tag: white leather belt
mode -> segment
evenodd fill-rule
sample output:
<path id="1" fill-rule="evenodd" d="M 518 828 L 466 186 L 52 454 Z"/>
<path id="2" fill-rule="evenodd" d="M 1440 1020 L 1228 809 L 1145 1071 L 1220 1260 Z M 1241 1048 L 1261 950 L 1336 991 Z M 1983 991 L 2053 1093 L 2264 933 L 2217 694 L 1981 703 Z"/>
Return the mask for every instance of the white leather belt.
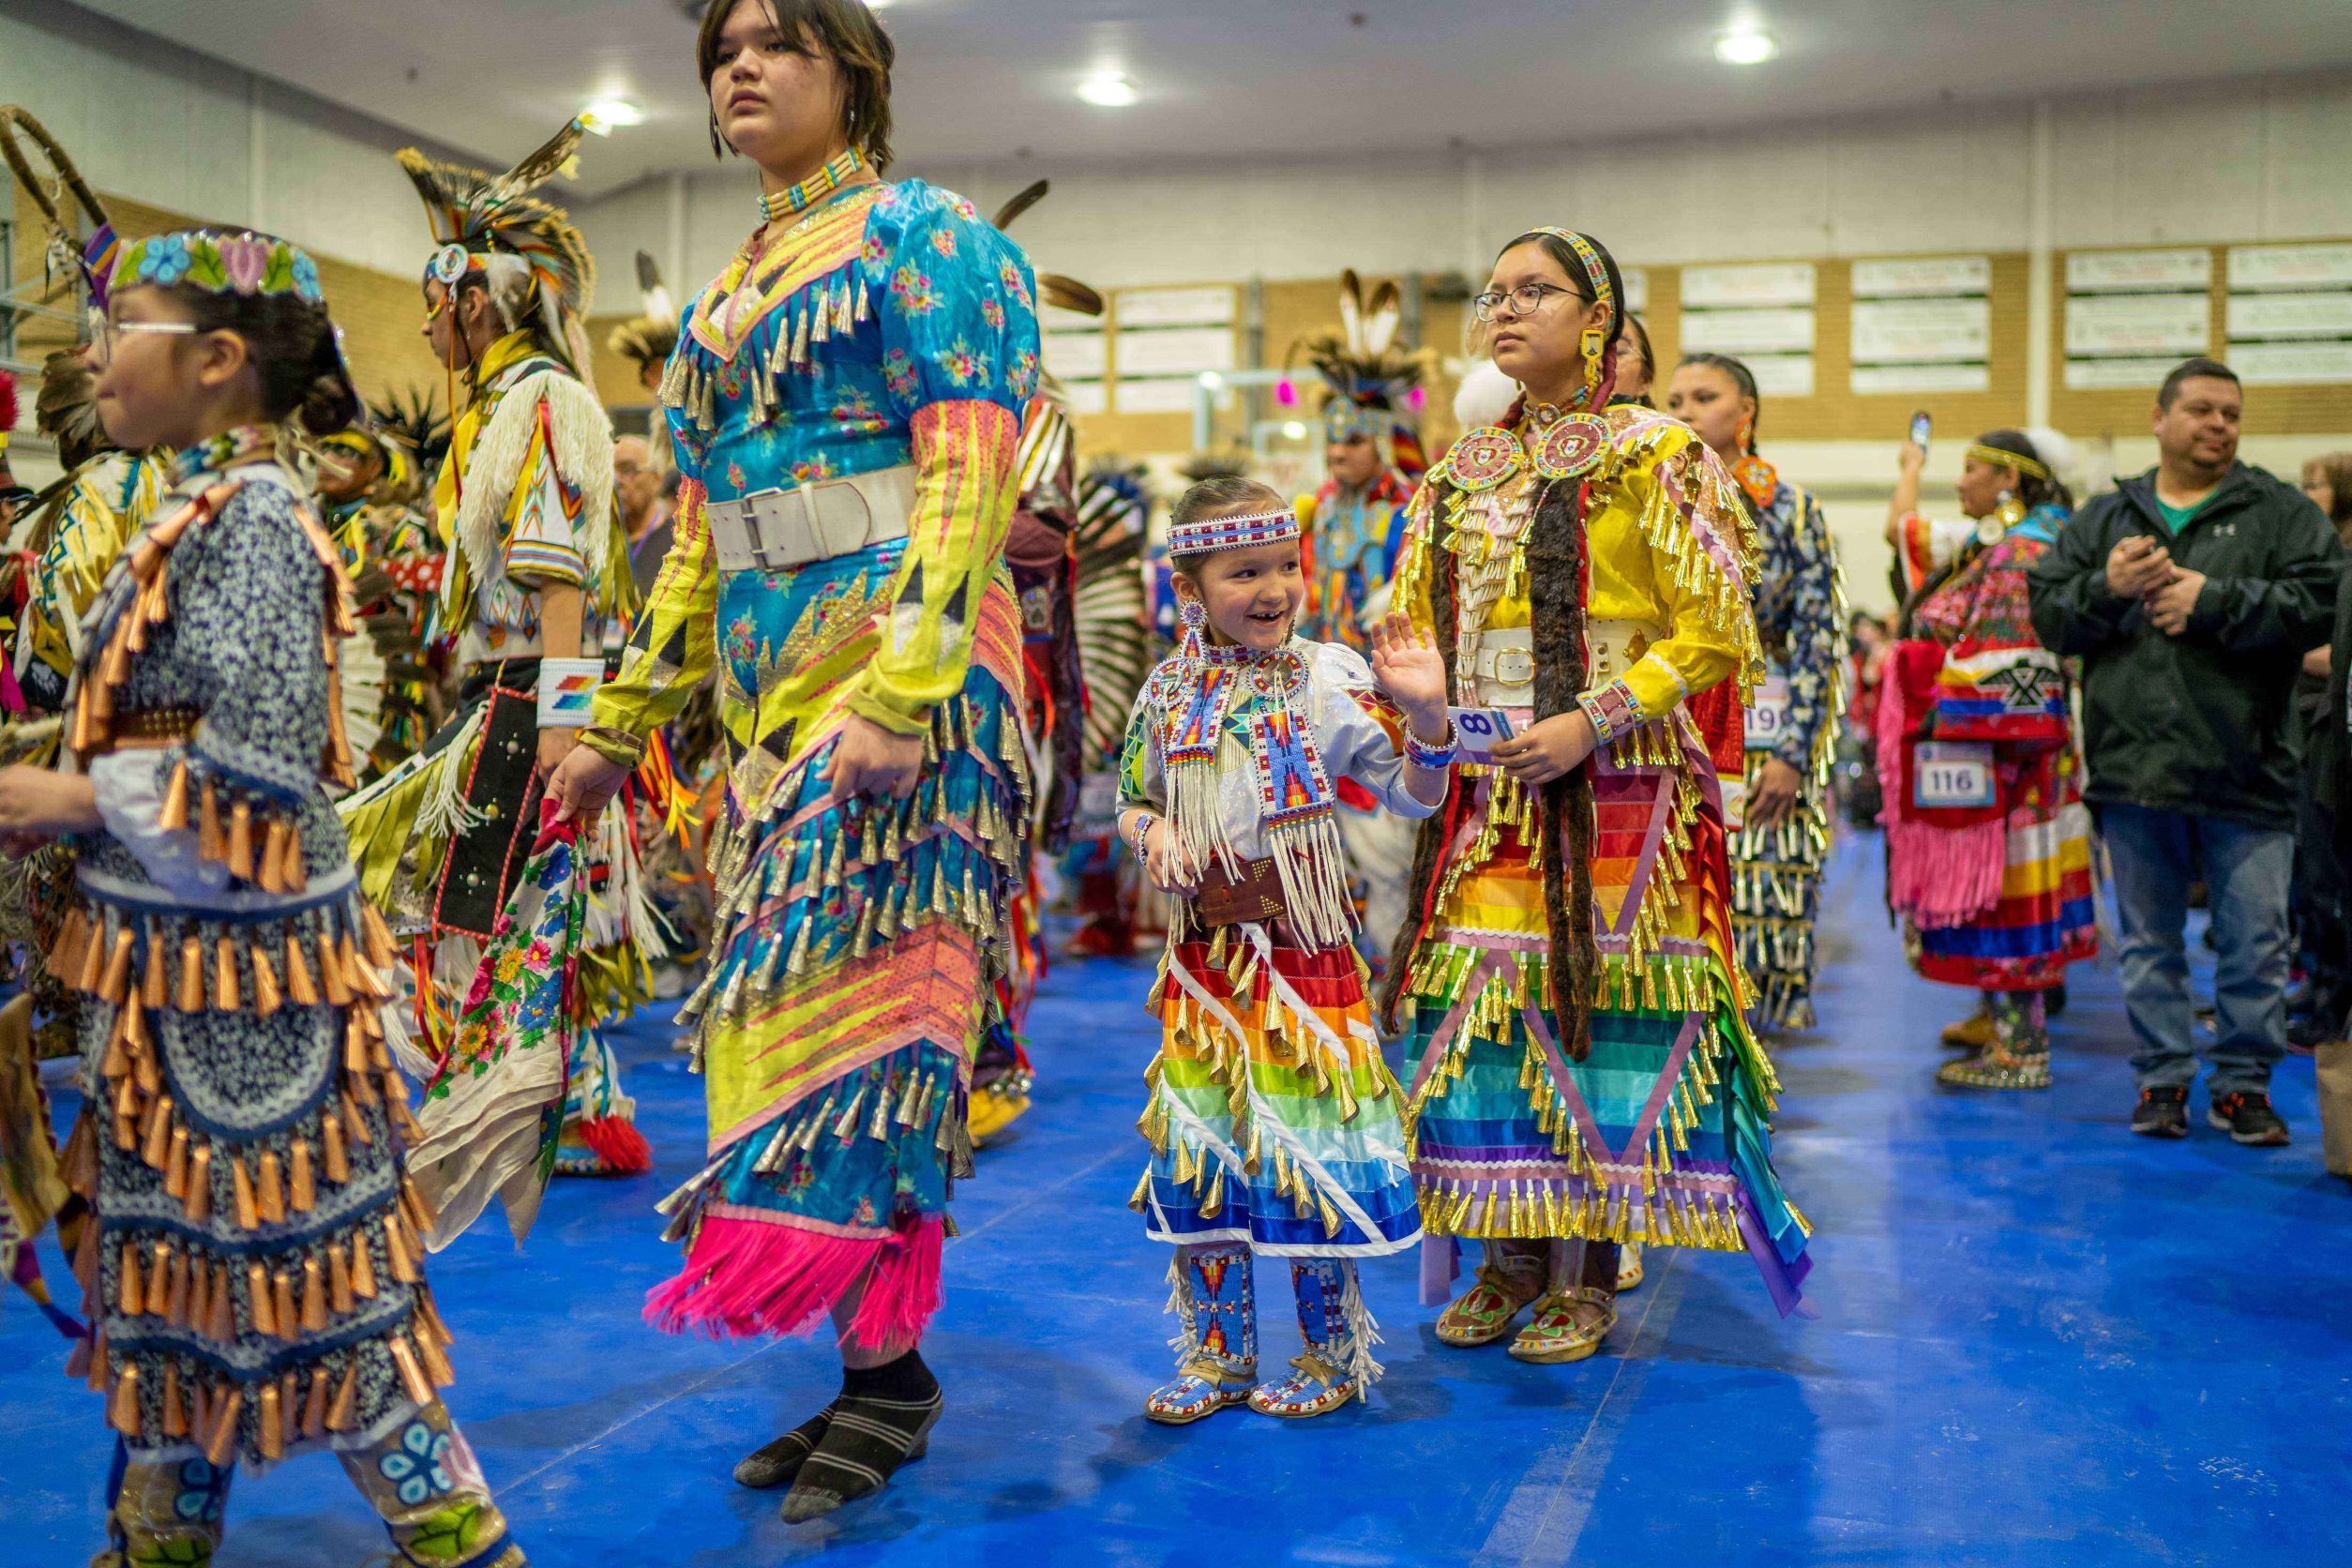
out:
<path id="1" fill-rule="evenodd" d="M 1530 627 L 1513 627 L 1482 631 L 1464 671 L 1475 681 L 1476 700 L 1482 705 L 1493 707 L 1526 707 L 1531 705 L 1535 669 Z"/>
<path id="2" fill-rule="evenodd" d="M 915 468 L 908 464 L 816 483 L 758 491 L 735 500 L 705 503 L 717 568 L 724 572 L 785 569 L 845 554 L 907 535 L 915 486 Z"/>
<path id="3" fill-rule="evenodd" d="M 1475 682 L 1475 699 L 1482 705 L 1497 707 L 1527 707 L 1532 704 L 1535 669 L 1530 627 L 1489 628 L 1479 635 L 1475 647 L 1460 671 Z M 1644 653 L 1656 637 L 1655 629 L 1630 620 L 1597 620 L 1588 623 L 1587 635 L 1592 659 L 1587 684 L 1598 686 L 1623 674 L 1636 661 L 1634 650 L 1637 645 Z"/>

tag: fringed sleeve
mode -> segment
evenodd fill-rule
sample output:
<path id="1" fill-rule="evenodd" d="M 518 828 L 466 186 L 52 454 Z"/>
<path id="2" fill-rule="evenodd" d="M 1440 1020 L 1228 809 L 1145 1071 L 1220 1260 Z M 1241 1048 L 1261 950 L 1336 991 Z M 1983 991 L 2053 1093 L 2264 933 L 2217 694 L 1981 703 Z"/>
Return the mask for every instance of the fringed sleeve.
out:
<path id="1" fill-rule="evenodd" d="M 1023 406 L 1035 390 L 1039 342 L 1032 274 L 1021 253 L 958 198 L 928 188 L 894 193 L 878 203 L 868 229 L 867 287 L 879 305 L 885 381 L 892 402 L 908 422 L 916 483 L 907 547 L 891 595 L 893 605 L 878 653 L 847 701 L 852 711 L 897 734 L 921 734 L 928 727 L 930 710 L 962 689 L 982 596 L 1000 568 L 1017 493 L 1017 456 Z"/>
<path id="2" fill-rule="evenodd" d="M 1625 503 L 1636 509 L 1639 533 L 1649 550 L 1660 620 L 1670 629 L 1619 679 L 1586 699 L 1608 708 L 1630 707 L 1633 721 L 1646 721 L 1728 678 L 1737 678 L 1744 694 L 1762 675 L 1762 656 L 1749 599 L 1757 550 L 1752 523 L 1721 464 L 1685 427 L 1666 423 L 1663 430 L 1653 424 L 1619 453 Z"/>

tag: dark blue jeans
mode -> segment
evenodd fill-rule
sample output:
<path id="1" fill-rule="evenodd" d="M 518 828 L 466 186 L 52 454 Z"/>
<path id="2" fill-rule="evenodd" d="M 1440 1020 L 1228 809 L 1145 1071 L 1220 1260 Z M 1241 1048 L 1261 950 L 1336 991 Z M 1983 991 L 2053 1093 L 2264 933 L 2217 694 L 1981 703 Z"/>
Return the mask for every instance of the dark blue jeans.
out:
<path id="1" fill-rule="evenodd" d="M 2271 1068 L 2285 1048 L 2285 992 L 2289 964 L 2288 897 L 2294 846 L 2293 832 L 2133 806 L 2102 804 L 2097 816 L 2112 864 L 2121 941 L 2121 972 L 2127 1013 L 2138 1046 L 2132 1059 L 2139 1087 L 2188 1087 L 2196 1078 L 2195 1036 L 2184 935 L 2189 883 L 2201 872 L 2207 886 L 2217 962 L 2214 987 L 2218 1036 L 2206 1055 L 2209 1092 L 2217 1097 L 2235 1092 L 2267 1093 Z"/>

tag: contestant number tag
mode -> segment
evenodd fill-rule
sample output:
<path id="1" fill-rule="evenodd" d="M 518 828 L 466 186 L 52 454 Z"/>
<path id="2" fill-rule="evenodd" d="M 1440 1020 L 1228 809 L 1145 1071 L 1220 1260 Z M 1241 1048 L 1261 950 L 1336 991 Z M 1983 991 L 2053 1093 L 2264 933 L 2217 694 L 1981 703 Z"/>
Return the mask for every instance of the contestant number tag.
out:
<path id="1" fill-rule="evenodd" d="M 1458 738 L 1458 750 L 1463 757 L 1479 761 L 1486 761 L 1495 746 L 1512 737 L 1515 731 L 1510 716 L 1500 708 L 1456 707 L 1450 710 Z"/>
<path id="2" fill-rule="evenodd" d="M 1991 743 L 1923 742 L 1916 749 L 1913 802 L 1920 808 L 1987 807 L 1995 804 L 1995 782 Z"/>
<path id="3" fill-rule="evenodd" d="M 1769 750 L 1777 746 L 1789 731 L 1791 696 L 1789 684 L 1786 675 L 1770 675 L 1757 688 L 1751 704 L 1745 711 L 1744 731 L 1745 748 L 1751 750 Z"/>

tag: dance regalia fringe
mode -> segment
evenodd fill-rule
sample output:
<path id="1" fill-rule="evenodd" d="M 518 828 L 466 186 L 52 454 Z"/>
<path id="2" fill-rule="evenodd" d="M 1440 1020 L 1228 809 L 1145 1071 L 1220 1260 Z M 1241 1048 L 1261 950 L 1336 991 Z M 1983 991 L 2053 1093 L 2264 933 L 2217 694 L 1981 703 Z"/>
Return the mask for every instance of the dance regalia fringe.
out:
<path id="1" fill-rule="evenodd" d="M 1772 706 L 1777 731 L 1753 737 L 1744 757 L 1743 797 L 1767 761 L 1781 760 L 1799 774 L 1799 793 L 1790 810 L 1771 826 L 1740 822 L 1731 836 L 1733 922 L 1739 959 L 1757 998 L 1753 1021 L 1758 1029 L 1810 1028 L 1816 1020 L 1812 1001 L 1818 882 L 1831 837 L 1831 778 L 1843 711 L 1847 643 L 1845 601 L 1833 538 L 1818 505 L 1810 494 L 1784 480 L 1769 505 L 1753 511 L 1762 549 L 1756 616 L 1774 683 L 1786 696 Z"/>
<path id="2" fill-rule="evenodd" d="M 974 1047 L 995 1017 L 994 984 L 1007 970 L 1006 906 L 1025 865 L 1031 783 L 1019 726 L 1023 626 L 1002 554 L 1013 506 L 1019 419 L 1038 374 L 1033 283 L 1018 252 L 957 197 L 910 182 L 848 188 L 739 255 L 687 310 L 662 390 L 684 476 L 674 540 L 589 736 L 647 737 L 716 669 L 730 754 L 725 811 L 710 850 L 716 898 L 709 972 L 682 1012 L 708 1093 L 709 1163 L 661 1206 L 686 1249 L 683 1273 L 648 1296 L 647 1319 L 665 1331 L 731 1335 L 792 1333 L 813 1325 L 862 1278 L 867 1284 L 852 1335 L 867 1345 L 909 1344 L 936 1310 L 952 1181 L 971 1172 L 966 1108 Z M 907 535 L 775 571 L 718 569 L 705 501 L 912 465 L 915 503 Z M 924 766 L 911 797 L 834 799 L 826 774 L 852 715 L 924 742 Z"/>
<path id="3" fill-rule="evenodd" d="M 431 1061 L 447 1059 L 489 947 L 522 894 L 546 782 L 538 765 L 536 594 L 546 582 L 577 585 L 582 596 L 582 646 L 595 648 L 606 620 L 626 617 L 635 598 L 611 486 L 610 422 L 588 389 L 518 332 L 485 354 L 475 398 L 460 415 L 433 500 L 448 549 L 439 566 L 440 613 L 467 666 L 456 711 L 423 747 L 339 805 L 364 888 L 407 938 L 416 1031 Z M 651 1168 L 602 1026 L 624 1019 L 650 995 L 650 961 L 665 947 L 630 828 L 632 800 L 624 800 L 578 848 L 596 872 L 587 917 L 557 966 L 573 977 L 568 996 L 580 1027 L 568 1076 L 554 1087 L 565 1097 L 565 1166 L 623 1173 Z M 439 1149 L 468 1135 L 446 1099 L 429 1102 L 422 1113 Z M 445 1157 L 419 1173 L 437 1207 L 451 1196 L 433 1186 Z M 509 1209 L 520 1237 L 536 1200 Z"/>
<path id="4" fill-rule="evenodd" d="M 1414 893 L 1417 919 L 1396 995 L 1411 1001 L 1408 1124 L 1425 1225 L 1433 1238 L 1583 1238 L 1748 1252 L 1783 1312 L 1796 1308 L 1810 1228 L 1783 1192 L 1769 1152 L 1778 1080 L 1745 1020 L 1751 999 L 1734 957 L 1726 819 L 1716 763 L 1684 698 L 1727 680 L 1746 688 L 1763 671 L 1747 597 L 1755 544 L 1726 475 L 1685 427 L 1637 408 L 1612 408 L 1600 444 L 1530 428 L 1527 452 L 1509 430 L 1473 431 L 1431 474 L 1411 515 L 1397 598 L 1437 634 L 1464 702 L 1564 712 L 1583 683 L 1613 725 L 1585 769 L 1591 816 L 1579 822 L 1571 786 L 1559 844 L 1545 843 L 1547 807 L 1500 770 L 1464 761 L 1446 808 L 1424 832 Z M 1536 654 L 1533 681 L 1504 696 L 1466 668 L 1486 638 L 1527 626 Z M 1577 988 L 1573 904 L 1580 856 L 1590 880 L 1591 981 Z M 1455 1267 L 1451 1243 L 1425 1251 L 1424 1297 L 1440 1301 Z M 1579 523 L 1578 487 L 1591 499 Z"/>
<path id="5" fill-rule="evenodd" d="M 1910 608 L 1891 662 L 1877 720 L 1888 847 L 1890 907 L 1906 919 L 1915 963 L 1923 977 L 1985 990 L 2046 989 L 2062 983 L 2068 964 L 2096 955 L 2096 917 L 2090 865 L 2090 821 L 2081 798 L 2062 663 L 2041 646 L 2030 626 L 2026 573 L 2053 541 L 2064 513 L 2039 507 L 1992 545 L 1967 549 L 1941 581 L 1928 584 Z M 1920 746 L 1928 742 L 1984 744 L 1993 761 L 1993 800 L 1978 807 L 1918 807 L 1916 789 Z"/>
<path id="6" fill-rule="evenodd" d="M 99 781 L 107 830 L 84 837 L 78 895 L 46 962 L 79 997 L 86 1105 L 63 1155 L 64 1176 L 88 1205 L 73 1256 L 97 1333 L 77 1358 L 134 1459 L 268 1464 L 307 1444 L 361 1447 L 433 1400 L 449 1379 L 447 1334 L 423 1285 L 421 1237 L 433 1221 L 398 1152 L 416 1133 L 386 1036 L 392 937 L 357 888 L 323 783 L 349 785 L 352 755 L 339 723 L 335 651 L 354 626 L 335 549 L 260 431 L 242 431 L 182 458 L 183 481 L 117 565 L 92 611 L 70 706 L 74 754 L 119 782 L 153 755 L 160 803 L 140 830 L 181 858 L 173 875 L 216 877 L 208 892 L 173 891 L 151 875 L 154 843 L 134 852 Z"/>
<path id="7" fill-rule="evenodd" d="M 1430 811 L 1406 790 L 1400 716 L 1373 687 L 1368 665 L 1346 646 L 1296 641 L 1267 655 L 1223 648 L 1164 662 L 1139 698 L 1122 765 L 1123 803 L 1166 815 L 1197 865 L 1237 867 L 1243 859 L 1273 859 L 1285 894 L 1281 917 L 1204 927 L 1191 900 L 1180 901 L 1150 1006 L 1161 1026 L 1161 1048 L 1145 1076 L 1150 1093 L 1138 1125 L 1153 1152 L 1132 1199 L 1154 1240 L 1187 1245 L 1239 1241 L 1268 1256 L 1346 1259 L 1388 1255 L 1412 1245 L 1422 1234 L 1401 1123 L 1402 1096 L 1372 1024 L 1336 827 L 1337 779 L 1351 777 L 1390 808 L 1417 818 Z"/>

